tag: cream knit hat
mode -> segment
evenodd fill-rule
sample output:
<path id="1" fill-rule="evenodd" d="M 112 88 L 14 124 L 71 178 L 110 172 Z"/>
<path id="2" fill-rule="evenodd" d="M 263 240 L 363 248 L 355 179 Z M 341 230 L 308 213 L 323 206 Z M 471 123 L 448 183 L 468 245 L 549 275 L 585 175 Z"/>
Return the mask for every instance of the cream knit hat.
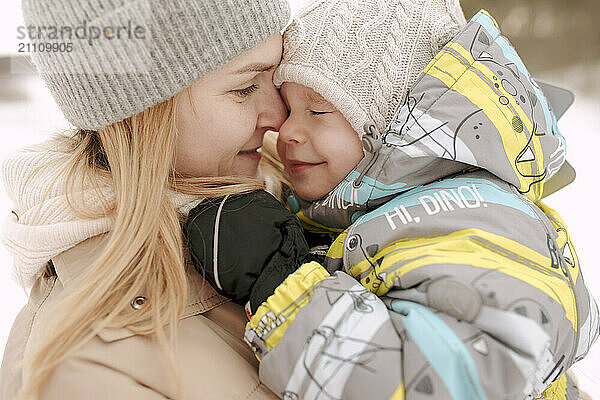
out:
<path id="1" fill-rule="evenodd" d="M 460 31 L 466 22 L 458 0 L 316 0 L 303 9 L 294 19 L 284 34 L 284 54 L 282 62 L 275 73 L 274 79 L 276 86 L 286 82 L 294 82 L 312 88 L 339 110 L 361 136 L 365 122 L 372 120 L 381 133 L 391 120 L 395 111 L 419 74 L 443 46 Z"/>

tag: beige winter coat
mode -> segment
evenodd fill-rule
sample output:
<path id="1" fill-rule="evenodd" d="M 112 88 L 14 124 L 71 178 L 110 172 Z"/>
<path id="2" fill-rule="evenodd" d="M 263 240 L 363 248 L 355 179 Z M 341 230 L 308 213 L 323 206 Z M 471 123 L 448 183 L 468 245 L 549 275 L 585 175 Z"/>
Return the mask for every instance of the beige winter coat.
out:
<path id="1" fill-rule="evenodd" d="M 179 327 L 178 356 L 182 380 L 184 399 L 275 399 L 278 398 L 258 381 L 258 363 L 252 352 L 241 339 L 246 321 L 242 307 L 219 295 L 192 269 L 188 274 L 190 296 Z M 107 330 L 101 332 L 72 356 L 59 365 L 43 392 L 42 399 L 47 400 L 87 399 L 135 400 L 176 399 L 175 386 L 166 378 L 167 374 L 157 346 L 147 339 L 136 335 L 127 329 Z M 27 372 L 17 365 L 24 355 L 32 351 L 43 334 L 41 323 L 65 285 L 95 257 L 105 243 L 106 233 L 88 239 L 53 258 L 54 270 L 49 266 L 43 276 L 37 280 L 31 292 L 28 303 L 16 318 L 7 343 L 0 373 L 0 400 L 14 400 Z"/>

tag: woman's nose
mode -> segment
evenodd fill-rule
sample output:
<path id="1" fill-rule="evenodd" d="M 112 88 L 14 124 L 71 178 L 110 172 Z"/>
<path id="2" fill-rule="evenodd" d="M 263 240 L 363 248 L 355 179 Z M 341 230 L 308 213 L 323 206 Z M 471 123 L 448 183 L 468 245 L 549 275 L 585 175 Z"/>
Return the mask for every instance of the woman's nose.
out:
<path id="1" fill-rule="evenodd" d="M 259 116 L 258 127 L 266 130 L 279 131 L 287 116 L 287 110 L 282 100 L 278 90 L 273 85 L 272 89 L 267 92 L 262 100 L 262 111 Z"/>

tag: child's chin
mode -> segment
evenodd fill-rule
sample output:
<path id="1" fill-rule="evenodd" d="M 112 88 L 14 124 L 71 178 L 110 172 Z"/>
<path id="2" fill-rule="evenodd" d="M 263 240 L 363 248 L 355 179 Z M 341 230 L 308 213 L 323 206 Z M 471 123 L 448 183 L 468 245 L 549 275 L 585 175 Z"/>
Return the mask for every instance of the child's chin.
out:
<path id="1" fill-rule="evenodd" d="M 328 192 L 326 191 L 315 191 L 314 188 L 303 188 L 299 187 L 301 188 L 296 188 L 296 192 L 298 196 L 305 200 L 310 201 L 314 201 L 319 199 L 325 196 Z"/>

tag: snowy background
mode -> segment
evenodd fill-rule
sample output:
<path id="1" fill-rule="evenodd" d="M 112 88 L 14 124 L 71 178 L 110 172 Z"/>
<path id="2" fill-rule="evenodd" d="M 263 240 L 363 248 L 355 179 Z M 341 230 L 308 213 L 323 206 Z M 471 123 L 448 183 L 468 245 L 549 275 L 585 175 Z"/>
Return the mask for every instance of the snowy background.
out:
<path id="1" fill-rule="evenodd" d="M 586 46 L 568 42 L 568 35 L 560 35 L 560 29 L 548 29 L 545 24 L 532 23 L 533 31 L 527 31 L 528 21 L 539 15 L 514 1 L 502 2 L 463 0 L 465 15 L 469 18 L 483 5 L 498 19 L 504 32 L 516 43 L 517 50 L 525 49 L 529 55 L 541 50 L 555 58 L 548 60 L 534 56 L 523 57 L 537 78 L 573 90 L 576 95 L 575 103 L 559 122 L 559 126 L 567 140 L 569 161 L 577 171 L 577 179 L 573 184 L 546 199 L 548 205 L 560 211 L 569 228 L 578 253 L 586 282 L 595 297 L 600 300 L 600 271 L 594 250 L 598 244 L 598 227 L 600 223 L 599 186 L 596 170 L 598 161 L 596 152 L 600 147 L 600 60 L 599 53 L 600 31 L 590 15 L 589 8 L 573 8 L 577 1 L 564 4 L 560 1 L 536 3 L 540 10 L 545 10 L 545 22 L 555 14 L 547 14 L 548 4 L 576 16 L 573 21 L 560 18 L 554 21 L 569 32 L 568 23 L 581 28 L 590 19 Z M 10 0 L 4 3 L 0 19 L 0 159 L 15 149 L 44 140 L 50 132 L 70 128 L 56 106 L 49 92 L 37 76 L 21 61 L 14 61 L 18 49 L 17 26 L 23 25 L 19 1 Z M 13 321 L 28 295 L 13 282 L 10 272 L 13 258 L 0 246 L 0 352 L 1 356 Z M 573 368 L 580 382 L 580 386 L 594 397 L 600 399 L 600 344 L 596 344 L 586 359 L 576 364 Z M 532 45 L 530 39 L 535 36 L 540 40 L 559 39 L 564 40 L 564 52 Z M 10 212 L 12 202 L 4 191 L 4 187 L 0 187 L 0 221 Z M 291 0 L 293 9 L 298 10 L 306 0 Z M 570 59 L 577 61 L 566 63 L 562 54 L 567 51 L 574 52 Z M 503 3 L 498 10 L 494 10 L 493 3 Z"/>

